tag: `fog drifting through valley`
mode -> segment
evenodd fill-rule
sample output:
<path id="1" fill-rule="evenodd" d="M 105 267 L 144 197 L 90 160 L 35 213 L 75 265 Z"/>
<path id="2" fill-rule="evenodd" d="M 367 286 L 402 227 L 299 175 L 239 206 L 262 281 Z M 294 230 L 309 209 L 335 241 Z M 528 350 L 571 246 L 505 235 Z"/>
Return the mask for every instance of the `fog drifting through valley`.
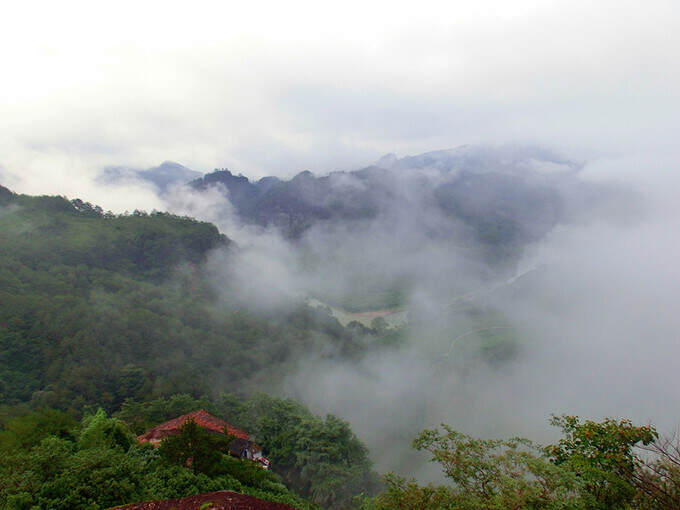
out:
<path id="1" fill-rule="evenodd" d="M 526 436 L 544 442 L 556 436 L 547 424 L 550 413 L 626 417 L 670 431 L 679 425 L 680 302 L 680 152 L 677 148 L 680 131 L 680 7 L 672 0 L 644 2 L 515 1 L 486 0 L 477 2 L 344 2 L 333 8 L 306 0 L 280 4 L 200 2 L 196 4 L 119 2 L 103 15 L 91 2 L 73 1 L 13 6 L 0 20 L 0 52 L 4 70 L 0 93 L 0 184 L 20 193 L 76 196 L 111 211 L 164 210 L 215 223 L 237 245 L 228 253 L 213 253 L 207 268 L 224 304 L 268 312 L 311 297 L 339 308 L 385 281 L 402 294 L 398 307 L 411 317 L 399 346 L 370 349 L 361 359 L 343 360 L 307 353 L 297 356 L 295 371 L 264 389 L 299 398 L 318 413 L 334 413 L 347 420 L 370 448 L 377 468 L 430 478 L 435 475 L 408 446 L 417 431 L 443 422 L 475 436 Z M 387 191 L 400 199 L 379 202 L 380 215 L 358 223 L 315 224 L 293 243 L 276 228 L 242 223 L 224 190 L 170 186 L 163 192 L 131 171 L 111 182 L 100 177 L 111 168 L 144 169 L 170 159 L 202 173 L 223 166 L 254 179 L 270 174 L 286 180 L 304 169 L 320 175 L 363 167 L 389 151 L 403 155 L 479 143 L 487 165 L 470 171 L 534 172 L 528 188 L 554 185 L 557 173 L 576 179 L 556 191 L 565 207 L 548 222 L 535 204 L 505 197 L 528 227 L 520 256 L 499 267 L 488 247 L 475 242 L 469 226 L 433 206 L 429 190 L 448 176 L 435 165 L 412 169 L 408 157 L 392 169 L 393 156 L 379 162 L 396 175 Z M 473 354 L 482 335 L 466 335 L 469 322 L 457 305 L 483 311 L 491 339 L 511 335 L 517 350 L 492 363 Z M 469 212 L 494 214 L 495 201 L 459 192 Z M 350 194 L 366 184 L 347 173 L 334 173 L 333 189 Z M 515 168 L 510 162 L 524 142 L 538 151 Z M 585 195 L 579 183 L 592 184 L 609 196 Z M 549 157 L 536 147 L 555 147 L 564 159 Z"/>
<path id="2" fill-rule="evenodd" d="M 675 364 L 680 354 L 678 304 L 680 300 L 679 239 L 680 215 L 672 193 L 676 180 L 671 168 L 639 158 L 587 162 L 577 172 L 579 181 L 615 190 L 618 202 L 605 201 L 585 210 L 579 200 L 571 200 L 563 220 L 537 241 L 525 246 L 518 261 L 498 271 L 489 270 L 479 246 L 471 243 L 464 227 L 434 211 L 415 183 L 423 174 L 436 181 L 444 175 L 434 170 L 395 169 L 401 200 L 388 205 L 378 217 L 352 226 L 316 224 L 295 242 L 285 239 L 277 229 L 243 224 L 222 188 L 199 192 L 186 186 L 174 186 L 161 195 L 139 180 L 110 184 L 92 181 L 104 193 L 138 192 L 149 206 L 213 222 L 237 244 L 227 253 L 214 253 L 207 267 L 225 304 L 268 312 L 312 296 L 324 300 L 352 296 L 356 285 L 408 281 L 400 309 L 412 319 L 405 327 L 405 340 L 397 347 L 369 349 L 362 359 L 344 360 L 321 355 L 323 345 L 312 354 L 299 354 L 293 371 L 282 382 L 260 389 L 298 398 L 319 414 L 333 413 L 349 421 L 360 438 L 368 444 L 377 469 L 434 479 L 439 471 L 410 449 L 410 441 L 419 430 L 444 422 L 474 436 L 506 437 L 520 435 L 547 442 L 558 433 L 546 424 L 551 414 L 569 413 L 589 418 L 628 417 L 639 423 L 654 422 L 661 430 L 672 431 L 680 422 L 676 409 L 680 392 Z M 519 341 L 517 353 L 497 364 L 466 357 L 477 338 L 467 334 L 467 324 L 456 311 L 459 304 L 470 305 L 493 313 L 489 328 L 508 328 Z M 636 169 L 643 165 L 653 169 L 641 181 Z M 338 186 L 352 186 L 351 177 L 338 176 Z"/>
<path id="3" fill-rule="evenodd" d="M 430 478 L 437 473 L 409 449 L 410 440 L 419 430 L 444 422 L 471 435 L 501 437 L 521 435 L 545 442 L 558 433 L 547 425 L 550 414 L 577 414 L 587 418 L 628 417 L 640 423 L 652 422 L 662 430 L 672 431 L 680 421 L 676 408 L 680 392 L 675 367 L 680 349 L 677 305 L 680 301 L 680 280 L 677 206 L 668 197 L 668 187 L 675 182 L 671 172 L 650 173 L 643 188 L 621 170 L 616 179 L 597 167 L 612 168 L 600 162 L 581 169 L 582 178 L 629 190 L 631 202 L 574 215 L 538 241 L 527 246 L 513 271 L 489 276 L 473 248 L 457 246 L 456 233 L 444 240 L 426 242 L 419 225 L 409 220 L 423 213 L 417 196 L 407 205 L 401 202 L 397 216 L 380 217 L 361 228 L 353 230 L 312 228 L 299 243 L 291 244 L 274 230 L 241 225 L 221 193 L 214 191 L 206 196 L 179 188 L 166 198 L 168 209 L 216 222 L 240 247 L 227 259 L 217 258 L 210 270 L 228 273 L 228 280 L 250 307 L 268 309 L 302 296 L 338 295 L 352 291 L 347 284 L 360 278 L 393 278 L 405 275 L 413 282 L 403 307 L 420 320 L 407 326 L 406 343 L 395 349 L 374 350 L 359 361 L 340 361 L 310 356 L 297 359 L 297 368 L 276 391 L 302 400 L 318 413 L 334 413 L 350 421 L 354 430 L 369 446 L 378 468 Z M 455 363 L 460 347 L 452 344 L 457 318 L 448 303 L 472 291 L 470 302 L 498 315 L 491 327 L 510 327 L 521 340 L 518 354 L 501 364 L 491 364 L 477 360 Z M 304 262 L 310 251 L 318 255 L 312 268 Z M 442 219 L 434 213 L 426 219 L 431 225 Z M 449 329 L 430 325 L 447 324 Z M 617 162 L 624 171 L 625 161 Z"/>

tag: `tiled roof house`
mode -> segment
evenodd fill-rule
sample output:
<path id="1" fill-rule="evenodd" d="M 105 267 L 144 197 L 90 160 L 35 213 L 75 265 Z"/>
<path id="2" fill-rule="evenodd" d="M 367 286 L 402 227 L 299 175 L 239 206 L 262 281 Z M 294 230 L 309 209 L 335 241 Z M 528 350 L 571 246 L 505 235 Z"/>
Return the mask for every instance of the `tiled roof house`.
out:
<path id="1" fill-rule="evenodd" d="M 146 431 L 144 434 L 137 437 L 139 442 L 148 442 L 157 445 L 167 436 L 178 434 L 181 427 L 188 421 L 193 420 L 196 424 L 205 429 L 217 433 L 224 433 L 225 428 L 227 433 L 241 439 L 248 441 L 250 436 L 249 434 L 233 426 L 227 422 L 210 414 L 204 410 L 201 410 L 183 415 L 161 424 Z"/>

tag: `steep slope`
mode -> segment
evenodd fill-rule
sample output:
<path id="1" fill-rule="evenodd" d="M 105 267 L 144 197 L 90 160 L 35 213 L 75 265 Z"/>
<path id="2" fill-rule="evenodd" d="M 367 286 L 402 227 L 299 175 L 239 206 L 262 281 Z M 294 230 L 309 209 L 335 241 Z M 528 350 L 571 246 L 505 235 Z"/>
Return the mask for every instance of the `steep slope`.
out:
<path id="1" fill-rule="evenodd" d="M 211 394 L 228 387 L 242 391 L 274 383 L 292 355 L 299 350 L 314 350 L 314 342 L 322 339 L 349 353 L 358 346 L 353 336 L 329 316 L 294 304 L 269 315 L 250 313 L 223 299 L 218 301 L 203 264 L 212 251 L 229 249 L 231 242 L 212 225 L 163 213 L 116 216 L 103 214 L 99 208 L 79 200 L 69 201 L 61 197 L 32 197 L 16 195 L 2 187 L 0 197 L 0 404 L 27 402 L 80 411 L 89 404 L 103 404 L 108 410 L 117 408 L 127 397 L 144 398 L 182 391 L 192 394 Z"/>

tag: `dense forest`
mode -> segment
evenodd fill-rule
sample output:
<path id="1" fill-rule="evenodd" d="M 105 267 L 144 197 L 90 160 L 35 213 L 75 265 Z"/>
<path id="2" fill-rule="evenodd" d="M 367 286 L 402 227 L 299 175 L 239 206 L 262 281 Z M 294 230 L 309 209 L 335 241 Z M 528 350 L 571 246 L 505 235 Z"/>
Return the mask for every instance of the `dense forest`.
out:
<path id="1" fill-rule="evenodd" d="M 217 293 L 205 264 L 216 252 L 227 258 L 238 247 L 210 224 L 157 211 L 115 215 L 82 200 L 18 195 L 0 186 L 0 456 L 0 508 L 102 509 L 137 501 L 183 497 L 208 491 L 231 490 L 303 509 L 508 509 L 676 509 L 680 500 L 680 446 L 675 438 L 662 438 L 651 425 L 637 426 L 626 420 L 583 421 L 573 416 L 554 417 L 552 423 L 562 429 L 562 440 L 544 447 L 523 439 L 478 439 L 447 427 L 422 431 L 411 445 L 441 464 L 445 485 L 423 485 L 392 473 L 380 478 L 373 470 L 368 450 L 344 420 L 331 414 L 321 419 L 300 403 L 260 392 L 274 387 L 302 352 L 334 360 L 352 360 L 376 349 L 394 349 L 403 339 L 403 332 L 375 319 L 370 328 L 356 322 L 343 327 L 325 307 L 309 308 L 301 298 L 274 309 L 255 310 Z M 468 369 L 470 360 L 497 366 L 512 360 L 522 347 L 515 331 L 503 324 L 503 318 L 467 302 L 446 308 L 446 317 L 455 316 L 455 328 L 447 321 L 419 331 L 455 341 L 436 344 L 432 355 L 441 358 L 443 346 L 456 352 L 449 365 Z M 273 465 L 270 472 L 229 456 L 227 441 L 188 424 L 172 441 L 164 440 L 159 448 L 138 443 L 135 436 L 160 423 L 200 408 L 222 417 L 251 434 Z M 454 328 L 476 332 L 473 341 Z M 412 327 L 425 319 L 411 316 Z"/>
<path id="2" fill-rule="evenodd" d="M 323 310 L 313 310 L 300 303 L 273 314 L 260 314 L 214 299 L 214 288 L 209 285 L 202 264 L 211 249 L 229 249 L 231 242 L 212 225 L 159 212 L 114 216 L 80 200 L 70 201 L 60 197 L 31 197 L 15 195 L 3 188 L 0 196 L 2 241 L 0 247 L 0 405 L 27 403 L 65 409 L 78 415 L 88 406 L 101 406 L 109 412 L 119 408 L 126 398 L 146 399 L 181 392 L 195 395 L 214 394 L 217 388 L 249 389 L 258 380 L 274 381 L 295 350 L 313 350 L 320 339 L 338 347 L 334 352 L 349 356 L 361 348 L 361 341 L 352 330 L 343 328 Z"/>
<path id="3" fill-rule="evenodd" d="M 232 243 L 212 225 L 159 212 L 113 215 L 85 202 L 57 197 L 27 197 L 0 188 L 0 419 L 3 429 L 2 449 L 7 456 L 1 502 L 11 508 L 99 508 L 146 498 L 167 498 L 220 488 L 249 489 L 255 495 L 272 485 L 279 501 L 300 502 L 281 485 L 282 481 L 301 495 L 328 506 L 344 504 L 360 491 L 377 487 L 365 447 L 357 440 L 346 423 L 332 416 L 320 420 L 300 404 L 261 396 L 249 401 L 243 397 L 264 380 L 274 383 L 296 350 L 313 350 L 319 338 L 338 346 L 332 355 L 351 356 L 362 349 L 362 337 L 368 330 L 345 329 L 324 311 L 311 309 L 301 303 L 267 314 L 237 309 L 217 300 L 202 268 L 211 249 L 229 249 Z M 210 478 L 204 473 L 194 473 L 186 480 L 181 465 L 168 472 L 152 449 L 137 447 L 132 433 L 199 407 L 226 415 L 257 437 L 275 464 L 274 473 L 265 475 L 258 470 L 225 478 L 233 462 Z M 234 388 L 241 396 L 219 397 L 223 388 Z M 98 427 L 99 439 L 82 439 L 92 427 Z M 108 487 L 107 476 L 122 480 L 119 486 Z M 57 462 L 40 457 L 50 452 L 61 459 Z M 162 400 L 180 392 L 185 396 Z M 96 483 L 107 483 L 106 491 Z"/>
<path id="4" fill-rule="evenodd" d="M 296 402 L 259 395 L 247 399 L 225 393 L 215 400 L 181 395 L 144 402 L 128 401 L 111 417 L 102 408 L 78 421 L 62 411 L 43 409 L 22 414 L 4 422 L 0 437 L 0 506 L 9 509 L 51 508 L 58 509 L 103 508 L 144 500 L 178 498 L 210 491 L 231 490 L 302 509 L 331 508 L 355 508 L 363 510 L 512 509 L 663 509 L 676 509 L 680 496 L 680 444 L 677 438 L 661 438 L 653 426 L 637 426 L 626 420 L 583 421 L 574 416 L 553 417 L 552 424 L 562 429 L 562 438 L 555 444 L 540 446 L 520 437 L 507 440 L 473 438 L 444 425 L 442 429 L 424 430 L 413 440 L 413 448 L 430 453 L 432 462 L 440 463 L 447 485 L 423 485 L 391 473 L 384 477 L 382 493 L 380 482 L 370 468 L 366 450 L 343 421 L 331 416 L 320 420 Z M 276 469 L 272 472 L 226 455 L 227 439 L 203 431 L 192 422 L 185 424 L 178 435 L 164 439 L 159 447 L 138 443 L 133 433 L 144 430 L 146 426 L 199 407 L 230 416 L 234 422 L 254 432 Z"/>
<path id="5" fill-rule="evenodd" d="M 348 507 L 357 493 L 375 491 L 379 486 L 378 476 L 371 472 L 366 448 L 361 444 L 345 422 L 333 416 L 320 419 L 297 402 L 258 395 L 248 399 L 225 394 L 216 399 L 202 398 L 180 395 L 143 402 L 128 401 L 111 417 L 101 408 L 78 421 L 65 412 L 46 408 L 22 413 L 4 422 L 0 437 L 0 452 L 4 460 L 0 469 L 0 507 L 11 509 L 45 508 L 65 509 L 108 508 L 115 505 L 152 499 L 169 499 L 218 490 L 232 490 L 303 509 Z M 223 415 L 250 432 L 262 446 L 273 466 L 272 471 L 265 471 L 251 462 L 238 460 L 227 455 L 228 446 L 220 436 L 186 425 L 173 446 L 167 439 L 157 448 L 148 444 L 138 444 L 134 433 L 141 433 L 146 427 L 200 408 Z M 185 446 L 177 456 L 176 451 L 178 441 L 185 441 Z M 193 459 L 190 466 L 185 462 L 188 456 Z"/>

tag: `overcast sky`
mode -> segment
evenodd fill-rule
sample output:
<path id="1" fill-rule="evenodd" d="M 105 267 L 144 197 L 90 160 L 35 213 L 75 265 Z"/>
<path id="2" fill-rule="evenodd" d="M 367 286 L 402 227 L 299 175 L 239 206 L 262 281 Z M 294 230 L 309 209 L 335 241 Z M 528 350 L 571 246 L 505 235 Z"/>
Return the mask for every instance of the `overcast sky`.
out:
<path id="1" fill-rule="evenodd" d="M 0 15 L 0 183 L 31 193 L 92 194 L 93 200 L 106 199 L 92 183 L 92 177 L 105 165 L 153 166 L 169 159 L 203 172 L 222 166 L 255 178 L 272 174 L 287 177 L 307 168 L 318 173 L 359 167 L 390 151 L 403 155 L 473 143 L 543 143 L 579 158 L 655 152 L 675 162 L 680 116 L 680 3 L 674 0 L 523 1 L 371 2 L 171 2 L 158 2 L 14 2 Z"/>

